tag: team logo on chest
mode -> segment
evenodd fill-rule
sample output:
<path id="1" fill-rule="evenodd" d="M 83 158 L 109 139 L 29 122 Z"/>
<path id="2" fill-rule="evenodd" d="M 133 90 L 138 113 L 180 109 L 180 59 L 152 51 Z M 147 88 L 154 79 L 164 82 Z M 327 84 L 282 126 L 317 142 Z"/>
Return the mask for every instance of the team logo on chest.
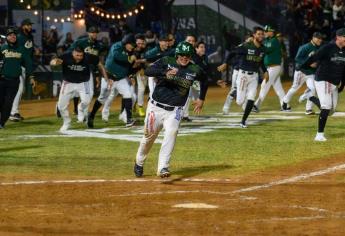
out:
<path id="1" fill-rule="evenodd" d="M 68 68 L 72 71 L 84 71 L 86 67 L 86 66 L 81 65 L 77 65 L 73 64 L 74 65 L 68 65 Z"/>
<path id="2" fill-rule="evenodd" d="M 24 43 L 25 48 L 29 49 L 33 47 L 33 43 L 30 39 L 30 41 L 26 41 L 25 45 Z"/>

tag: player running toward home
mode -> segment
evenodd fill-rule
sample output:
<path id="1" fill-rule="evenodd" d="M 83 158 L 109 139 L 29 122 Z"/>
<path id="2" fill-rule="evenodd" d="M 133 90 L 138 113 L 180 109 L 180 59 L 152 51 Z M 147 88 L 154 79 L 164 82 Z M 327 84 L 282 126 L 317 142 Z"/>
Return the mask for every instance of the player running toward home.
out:
<path id="1" fill-rule="evenodd" d="M 312 65 L 317 61 L 317 67 L 315 75 L 315 85 L 317 94 L 320 100 L 321 108 L 318 123 L 318 131 L 315 137 L 314 141 L 325 141 L 327 140 L 324 135 L 324 131 L 328 116 L 330 115 L 331 111 L 334 112 L 336 108 L 338 99 L 338 92 L 340 92 L 344 89 L 345 81 L 345 42 L 345 28 L 341 28 L 336 31 L 336 37 L 335 41 L 330 42 L 321 47 L 317 52 L 301 65 L 301 68 L 305 68 Z"/>
<path id="2" fill-rule="evenodd" d="M 157 174 L 163 178 L 170 176 L 169 165 L 170 159 L 174 148 L 180 122 L 182 118 L 183 109 L 189 94 L 189 90 L 195 80 L 199 80 L 201 88 L 199 98 L 194 104 L 194 111 L 197 113 L 201 112 L 206 94 L 207 90 L 207 83 L 205 83 L 206 75 L 200 67 L 192 63 L 191 60 L 194 50 L 192 45 L 186 42 L 180 42 L 176 48 L 176 57 L 164 57 L 156 62 L 145 70 L 145 75 L 157 78 L 157 84 L 149 101 L 145 119 L 144 134 L 139 147 L 134 168 L 134 172 L 137 177 L 143 176 L 143 166 L 149 152 L 154 142 L 163 127 L 165 130 L 163 141 L 159 155 Z"/>
<path id="3" fill-rule="evenodd" d="M 311 56 L 317 51 L 320 46 L 322 42 L 322 34 L 319 32 L 315 32 L 310 42 L 303 45 L 299 47 L 298 51 L 295 58 L 296 68 L 297 68 L 294 73 L 294 78 L 293 83 L 291 87 L 285 96 L 283 100 L 282 111 L 289 111 L 292 109 L 288 105 L 292 97 L 305 82 L 310 91 L 309 92 L 310 96 L 315 96 L 315 91 L 314 80 L 316 68 L 310 67 L 304 68 L 300 68 L 301 63 L 302 64 Z M 312 108 L 313 104 L 308 98 L 306 106 L 306 115 L 314 114 Z"/>
<path id="4" fill-rule="evenodd" d="M 17 35 L 15 29 L 10 27 L 6 32 L 6 44 L 1 45 L 0 54 L 0 119 L 0 129 L 4 128 L 5 124 L 9 118 L 14 99 L 17 93 L 20 82 L 20 78 L 19 78 L 22 74 L 22 65 L 25 69 L 26 77 L 27 77 L 33 80 L 31 76 L 33 70 L 30 56 L 26 51 L 27 49 L 18 44 L 17 39 Z"/>
<path id="5" fill-rule="evenodd" d="M 34 68 L 33 67 L 34 57 L 35 52 L 36 54 L 39 53 L 35 51 L 34 45 L 34 41 L 32 33 L 32 24 L 33 24 L 30 19 L 25 19 L 21 22 L 21 26 L 19 31 L 17 35 L 17 44 L 25 49 L 23 52 L 27 55 L 29 60 L 28 63 L 30 63 L 30 67 Z M 20 121 L 24 119 L 20 114 L 19 109 L 19 104 L 21 100 L 22 95 L 24 91 L 26 77 L 25 76 L 25 72 L 23 69 L 23 73 L 20 77 L 20 82 L 17 94 L 16 95 L 12 105 L 11 114 L 9 118 L 12 121 Z M 35 81 L 31 80 L 30 83 L 34 85 Z"/>
<path id="6" fill-rule="evenodd" d="M 267 70 L 264 64 L 265 49 L 262 44 L 264 37 L 264 30 L 260 27 L 254 27 L 253 32 L 253 40 L 245 43 L 237 48 L 228 55 L 230 59 L 236 55 L 240 55 L 239 66 L 239 70 L 237 80 L 237 88 L 236 101 L 238 105 L 243 105 L 243 103 L 247 101 L 242 119 L 240 126 L 243 128 L 247 128 L 246 121 L 249 115 L 253 108 L 257 89 L 260 70 L 261 69 L 264 74 L 264 79 L 269 79 L 268 76 Z"/>
<path id="7" fill-rule="evenodd" d="M 114 82 L 110 82 L 109 87 L 102 90 L 98 98 L 95 102 L 91 111 L 88 117 L 88 121 L 87 123 L 89 128 L 94 128 L 94 119 L 97 112 L 111 94 L 114 94 L 116 89 L 122 96 L 124 109 L 125 109 L 127 118 L 126 127 L 130 127 L 133 126 L 135 121 L 132 118 L 132 97 L 131 82 L 129 78 L 130 73 L 133 66 L 136 60 L 136 56 L 132 55 L 135 45 L 135 38 L 133 34 L 129 34 L 124 36 L 122 40 L 112 45 L 110 49 L 109 53 L 106 59 L 105 68 L 109 78 L 109 79 Z"/>
<path id="8" fill-rule="evenodd" d="M 265 35 L 266 39 L 264 41 L 265 51 L 265 55 L 264 62 L 268 72 L 269 76 L 268 81 L 264 80 L 261 85 L 259 96 L 255 103 L 254 107 L 254 111 L 258 112 L 262 103 L 264 100 L 272 85 L 274 90 L 278 96 L 280 102 L 280 106 L 282 106 L 285 93 L 283 89 L 280 76 L 282 68 L 281 69 L 282 56 L 282 52 L 281 45 L 279 41 L 275 36 L 275 30 L 270 26 L 266 24 L 265 29 Z"/>
<path id="9" fill-rule="evenodd" d="M 63 125 L 60 129 L 60 132 L 65 132 L 70 128 L 71 120 L 69 116 L 68 107 L 70 101 L 74 96 L 77 92 L 81 100 L 80 104 L 78 106 L 78 121 L 81 122 L 85 119 L 85 114 L 92 98 L 91 95 L 90 78 L 90 74 L 93 68 L 98 67 L 104 77 L 107 78 L 105 70 L 103 66 L 99 61 L 98 57 L 94 57 L 89 55 L 85 53 L 83 48 L 75 47 L 72 52 L 68 52 L 62 55 L 62 57 L 53 59 L 50 64 L 53 66 L 62 65 L 63 81 L 62 86 L 60 92 L 58 103 L 58 108 L 63 119 Z"/>

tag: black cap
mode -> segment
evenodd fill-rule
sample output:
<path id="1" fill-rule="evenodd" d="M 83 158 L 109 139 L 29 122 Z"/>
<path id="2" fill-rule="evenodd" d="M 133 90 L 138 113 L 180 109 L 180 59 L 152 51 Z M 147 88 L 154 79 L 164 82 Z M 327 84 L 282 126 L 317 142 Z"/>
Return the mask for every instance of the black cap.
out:
<path id="1" fill-rule="evenodd" d="M 35 24 L 28 18 L 24 19 L 21 23 L 21 26 L 28 25 L 30 25 Z"/>
<path id="2" fill-rule="evenodd" d="M 7 28 L 6 32 L 6 36 L 7 36 L 13 33 L 16 34 L 17 34 L 17 32 L 16 28 L 12 27 L 8 27 L 10 28 Z"/>
<path id="3" fill-rule="evenodd" d="M 134 47 L 136 43 L 136 40 L 133 34 L 128 34 L 124 36 L 121 42 L 122 42 L 123 45 L 130 44 L 132 44 Z"/>
<path id="4" fill-rule="evenodd" d="M 99 33 L 98 27 L 94 26 L 93 26 L 89 27 L 89 28 L 87 32 L 92 33 Z"/>
<path id="5" fill-rule="evenodd" d="M 345 28 L 341 28 L 336 31 L 336 36 L 344 36 L 345 38 Z"/>
<path id="6" fill-rule="evenodd" d="M 318 32 L 314 32 L 313 35 L 313 37 L 320 39 L 323 39 L 324 37 L 322 33 Z"/>
<path id="7" fill-rule="evenodd" d="M 160 34 L 160 35 L 158 39 L 160 41 L 169 41 L 168 35 L 166 34 Z"/>

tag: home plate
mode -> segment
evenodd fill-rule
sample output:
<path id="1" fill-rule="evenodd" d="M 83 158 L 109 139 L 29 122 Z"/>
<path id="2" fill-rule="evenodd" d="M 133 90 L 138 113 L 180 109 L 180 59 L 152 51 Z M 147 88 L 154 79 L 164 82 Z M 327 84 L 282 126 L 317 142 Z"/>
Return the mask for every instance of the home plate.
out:
<path id="1" fill-rule="evenodd" d="M 206 204 L 204 203 L 185 203 L 183 204 L 177 204 L 172 207 L 177 208 L 185 208 L 202 209 L 211 209 L 218 208 L 218 206 Z"/>

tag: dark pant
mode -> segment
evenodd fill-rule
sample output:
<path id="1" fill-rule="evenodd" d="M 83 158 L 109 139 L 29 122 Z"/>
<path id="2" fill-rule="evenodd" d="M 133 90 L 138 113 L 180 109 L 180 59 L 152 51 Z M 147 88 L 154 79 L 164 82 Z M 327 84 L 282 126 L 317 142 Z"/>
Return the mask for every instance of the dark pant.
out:
<path id="1" fill-rule="evenodd" d="M 12 78 L 10 79 L 0 78 L 0 126 L 4 126 L 10 115 L 11 110 L 13 102 L 17 93 L 19 86 L 19 78 Z"/>

